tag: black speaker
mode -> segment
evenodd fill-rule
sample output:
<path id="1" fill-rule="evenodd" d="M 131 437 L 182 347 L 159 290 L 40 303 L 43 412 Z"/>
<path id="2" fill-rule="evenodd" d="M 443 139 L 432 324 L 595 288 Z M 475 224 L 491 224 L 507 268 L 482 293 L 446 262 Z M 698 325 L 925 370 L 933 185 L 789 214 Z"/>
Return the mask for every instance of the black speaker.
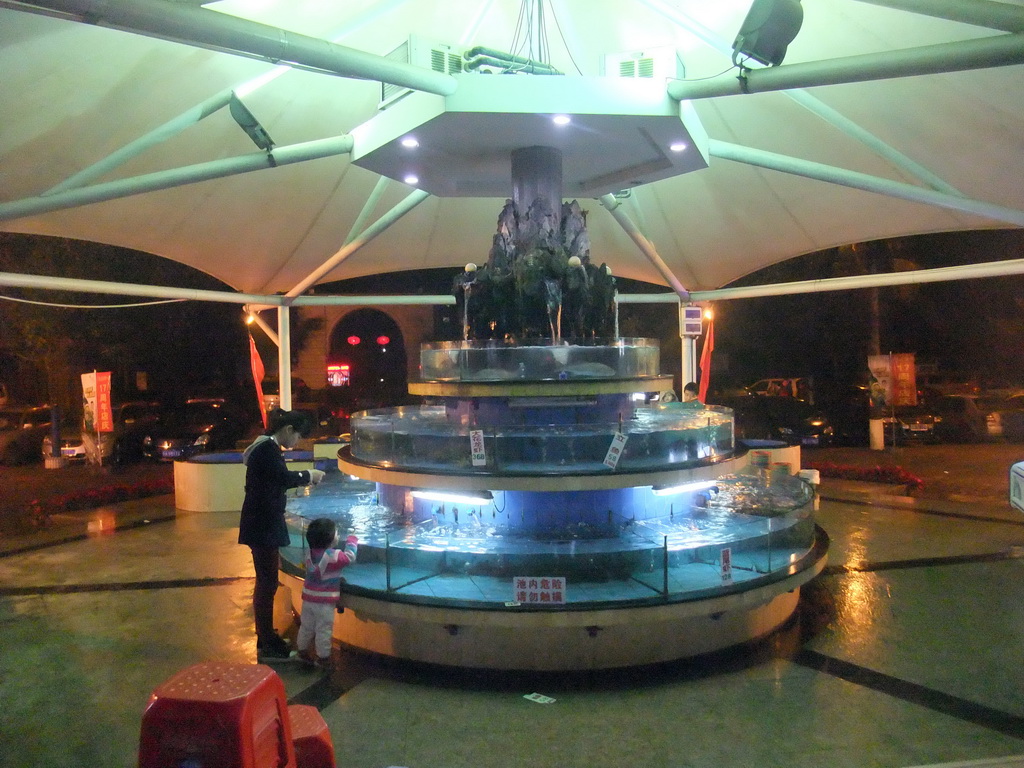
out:
<path id="1" fill-rule="evenodd" d="M 754 0 L 750 9 L 733 44 L 734 54 L 733 58 L 734 64 L 742 55 L 768 66 L 774 66 L 782 63 L 789 45 L 799 32 L 803 19 L 803 11 L 799 0 Z"/>

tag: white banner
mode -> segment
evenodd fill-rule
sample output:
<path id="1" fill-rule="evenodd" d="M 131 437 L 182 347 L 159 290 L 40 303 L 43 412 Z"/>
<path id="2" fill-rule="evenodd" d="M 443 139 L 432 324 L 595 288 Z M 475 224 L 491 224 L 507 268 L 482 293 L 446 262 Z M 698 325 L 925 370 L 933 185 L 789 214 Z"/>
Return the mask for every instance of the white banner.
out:
<path id="1" fill-rule="evenodd" d="M 627 440 L 627 436 L 617 431 L 614 435 L 603 463 L 611 469 L 615 469 Z"/>

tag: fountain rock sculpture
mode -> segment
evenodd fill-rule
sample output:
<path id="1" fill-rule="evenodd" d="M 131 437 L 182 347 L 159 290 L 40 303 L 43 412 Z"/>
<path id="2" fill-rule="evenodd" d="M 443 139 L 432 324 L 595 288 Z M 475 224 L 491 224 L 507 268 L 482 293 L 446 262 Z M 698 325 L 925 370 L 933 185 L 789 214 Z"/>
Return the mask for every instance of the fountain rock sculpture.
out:
<path id="1" fill-rule="evenodd" d="M 479 268 L 472 264 L 455 280 L 454 289 L 463 326 L 463 340 L 502 340 L 514 342 L 530 339 L 550 338 L 553 342 L 589 340 L 613 336 L 615 281 L 607 265 L 595 266 L 590 261 L 590 243 L 586 228 L 586 214 L 575 200 L 561 205 L 561 217 L 556 216 L 547 198 L 538 198 L 523 212 L 513 200 L 507 200 L 499 216 L 487 264 Z"/>

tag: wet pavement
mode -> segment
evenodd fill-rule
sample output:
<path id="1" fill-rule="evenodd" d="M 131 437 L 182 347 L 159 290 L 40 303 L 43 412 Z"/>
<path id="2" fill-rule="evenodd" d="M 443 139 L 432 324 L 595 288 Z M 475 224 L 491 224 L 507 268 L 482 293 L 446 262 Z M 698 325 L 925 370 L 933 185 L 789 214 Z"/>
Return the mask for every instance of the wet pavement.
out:
<path id="1" fill-rule="evenodd" d="M 316 705 L 331 728 L 339 763 L 349 768 L 459 768 L 463 766 L 807 766 L 1024 765 L 1024 674 L 1018 661 L 1024 651 L 1024 516 L 1009 507 L 1004 493 L 1009 464 L 1024 457 L 1024 446 L 911 446 L 893 457 L 926 482 L 912 497 L 899 487 L 845 480 L 823 480 L 818 521 L 833 540 L 826 572 L 804 589 L 797 615 L 782 630 L 755 644 L 708 657 L 636 670 L 557 675 L 456 672 L 344 654 L 330 679 L 291 665 L 279 669 L 290 702 Z M 151 690 L 190 664 L 213 659 L 250 663 L 254 657 L 250 604 L 253 577 L 247 550 L 235 544 L 237 513 L 176 513 L 169 495 L 80 514 L 86 532 L 75 540 L 0 557 L 0 618 L 5 636 L 0 662 L 0 766 L 135 766 L 141 714 Z M 805 459 L 872 467 L 887 456 L 861 449 L 807 450 Z M 283 601 L 277 617 L 279 628 L 294 631 Z M 555 699 L 544 705 L 523 697 L 533 692 Z"/>

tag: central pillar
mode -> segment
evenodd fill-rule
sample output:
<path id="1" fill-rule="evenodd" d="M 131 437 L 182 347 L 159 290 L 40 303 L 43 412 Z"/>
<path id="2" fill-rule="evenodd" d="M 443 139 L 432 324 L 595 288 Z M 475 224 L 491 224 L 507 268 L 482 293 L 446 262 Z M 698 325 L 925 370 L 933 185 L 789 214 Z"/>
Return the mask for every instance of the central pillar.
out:
<path id="1" fill-rule="evenodd" d="M 520 212 L 525 213 L 536 199 L 542 198 L 546 199 L 555 218 L 554 222 L 556 231 L 560 224 L 562 197 L 562 152 L 554 147 L 533 146 L 512 150 L 511 158 L 513 201 Z"/>

